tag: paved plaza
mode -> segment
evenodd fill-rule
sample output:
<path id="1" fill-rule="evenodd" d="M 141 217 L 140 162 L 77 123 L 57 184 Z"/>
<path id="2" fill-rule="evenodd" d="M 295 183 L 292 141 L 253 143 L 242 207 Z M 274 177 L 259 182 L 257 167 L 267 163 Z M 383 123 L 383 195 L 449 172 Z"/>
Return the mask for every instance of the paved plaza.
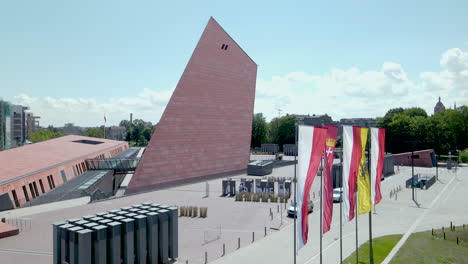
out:
<path id="1" fill-rule="evenodd" d="M 412 200 L 412 190 L 405 188 L 405 180 L 411 176 L 411 167 L 396 167 L 396 174 L 385 179 L 382 183 L 382 190 L 383 200 L 377 207 L 373 216 L 373 236 L 377 237 L 392 234 L 403 234 L 409 230 L 416 232 L 449 225 L 451 220 L 455 225 L 468 224 L 468 212 L 466 208 L 466 188 L 468 188 L 468 167 L 450 171 L 445 168 L 439 168 L 439 180 L 428 190 L 416 190 L 417 206 Z M 280 231 L 263 240 L 235 252 L 214 262 L 218 264 L 231 264 L 238 263 L 249 264 L 258 263 L 259 258 L 266 263 L 293 263 L 293 225 L 289 225 Z M 325 234 L 323 238 L 323 263 L 339 263 L 340 256 L 339 231 L 339 204 L 335 203 L 331 231 Z M 319 214 L 313 213 L 309 218 L 309 243 L 297 254 L 297 263 L 306 264 L 319 263 Z M 355 221 L 343 223 L 343 259 L 350 255 L 355 249 Z M 368 230 L 368 215 L 360 215 L 358 219 L 359 233 L 358 231 L 359 245 L 367 242 L 369 237 Z M 415 173 L 436 174 L 436 168 L 415 168 Z M 390 191 L 397 188 L 401 185 L 402 191 L 395 197 L 389 198 Z M 317 180 L 313 185 L 317 188 Z"/>
<path id="2" fill-rule="evenodd" d="M 235 202 L 233 197 L 221 197 L 221 179 L 209 181 L 210 195 L 206 197 L 204 182 L 93 203 L 85 204 L 87 200 L 77 200 L 44 206 L 41 210 L 34 207 L 0 213 L 0 217 L 6 217 L 10 223 L 20 225 L 21 230 L 20 235 L 0 240 L 0 263 L 51 263 L 52 255 L 52 235 L 51 224 L 56 221 L 79 217 L 148 201 L 171 205 L 208 207 L 208 215 L 207 219 L 183 217 L 179 218 L 179 231 L 180 253 L 177 263 L 204 263 L 206 251 L 210 263 L 256 263 L 260 260 L 270 263 L 291 263 L 293 254 L 293 219 L 285 217 L 286 213 L 283 206 L 283 215 L 277 212 L 279 204 L 257 202 Z M 417 190 L 416 195 L 419 207 L 411 200 L 411 189 L 404 188 L 405 180 L 411 176 L 411 168 L 400 167 L 393 176 L 387 178 L 382 183 L 383 201 L 378 205 L 373 217 L 374 237 L 390 234 L 404 233 L 412 228 L 417 231 L 448 225 L 451 220 L 456 224 L 468 223 L 468 212 L 463 209 L 464 189 L 468 187 L 468 167 L 449 171 L 444 168 L 439 168 L 439 181 L 428 190 Z M 298 263 L 318 263 L 319 243 L 319 209 L 318 194 L 320 179 L 318 176 L 311 189 L 311 196 L 315 201 L 315 209 L 309 218 L 310 229 L 309 242 L 298 254 Z M 339 263 L 339 203 L 334 203 L 334 216 L 331 231 L 324 235 L 323 242 L 324 253 L 323 258 L 325 263 Z M 346 257 L 354 251 L 355 241 L 355 221 L 343 223 L 343 256 Z M 359 228 L 359 243 L 368 241 L 368 215 L 362 215 L 358 217 Z M 293 177 L 293 165 L 279 168 L 275 168 L 269 177 Z M 435 174 L 435 168 L 416 168 L 415 172 Z M 403 189 L 396 197 L 389 198 L 389 192 L 399 186 Z M 231 178 L 255 178 L 243 174 Z M 223 243 L 226 248 L 226 255 L 222 256 Z M 237 250 L 239 237 L 241 242 L 241 248 Z M 252 243 L 252 233 L 256 234 Z M 265 238 L 265 227 L 268 233 Z M 273 218 L 269 215 L 272 210 Z"/>
<path id="3" fill-rule="evenodd" d="M 222 178 L 209 181 L 209 197 L 206 197 L 206 183 L 202 182 L 163 190 L 122 197 L 89 204 L 89 199 L 83 198 L 35 207 L 24 208 L 0 213 L 0 217 L 6 217 L 8 223 L 19 226 L 21 230 L 20 235 L 0 240 L 0 263 L 10 263 L 14 261 L 21 263 L 27 263 L 32 259 L 37 263 L 52 263 L 52 229 L 51 224 L 56 221 L 79 217 L 148 201 L 170 205 L 208 207 L 208 218 L 201 218 L 179 217 L 179 243 L 180 250 L 179 261 L 185 263 L 187 259 L 191 263 L 204 263 L 205 253 L 206 251 L 210 262 L 222 256 L 223 243 L 226 246 L 226 255 L 238 249 L 238 238 L 240 238 L 242 248 L 252 243 L 252 233 L 255 233 L 255 241 L 263 239 L 266 227 L 268 236 L 285 226 L 292 224 L 292 219 L 286 218 L 281 219 L 277 211 L 280 204 L 256 202 L 235 202 L 233 197 L 221 197 Z M 270 177 L 291 177 L 293 173 L 293 166 L 276 168 Z M 230 177 L 235 179 L 246 178 L 259 178 L 241 174 Z M 270 215 L 270 209 L 273 213 L 273 219 Z M 280 211 L 286 212 L 283 206 Z"/>

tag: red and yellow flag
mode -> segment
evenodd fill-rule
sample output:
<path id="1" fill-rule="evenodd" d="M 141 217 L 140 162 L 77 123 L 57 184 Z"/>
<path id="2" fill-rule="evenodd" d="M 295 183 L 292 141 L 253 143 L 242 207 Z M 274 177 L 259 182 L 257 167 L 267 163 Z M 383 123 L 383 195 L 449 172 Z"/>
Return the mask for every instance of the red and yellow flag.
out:
<path id="1" fill-rule="evenodd" d="M 371 212 L 372 207 L 371 194 L 370 177 L 366 162 L 366 152 L 365 152 L 368 134 L 368 128 L 360 128 L 361 146 L 361 157 L 359 165 L 358 178 L 357 176 L 358 194 L 358 214 L 363 214 Z"/>

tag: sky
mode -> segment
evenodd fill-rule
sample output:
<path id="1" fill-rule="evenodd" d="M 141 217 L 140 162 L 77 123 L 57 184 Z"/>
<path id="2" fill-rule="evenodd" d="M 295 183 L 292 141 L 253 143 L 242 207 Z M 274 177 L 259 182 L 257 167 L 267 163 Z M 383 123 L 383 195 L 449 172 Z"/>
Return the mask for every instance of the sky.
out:
<path id="1" fill-rule="evenodd" d="M 0 98 L 14 103 L 29 106 L 32 113 L 41 116 L 41 125 L 63 126 L 66 122 L 82 126 L 102 126 L 106 114 L 107 125 L 116 125 L 132 113 L 134 117 L 157 123 L 181 75 L 210 16 L 214 17 L 258 65 L 255 112 L 264 114 L 268 120 L 283 114 L 329 114 L 333 119 L 383 116 L 390 108 L 420 106 L 431 115 L 439 95 L 447 108 L 468 103 L 468 0 L 430 1 L 244 1 L 120 1 L 116 0 L 90 1 L 51 1 L 0 0 Z"/>

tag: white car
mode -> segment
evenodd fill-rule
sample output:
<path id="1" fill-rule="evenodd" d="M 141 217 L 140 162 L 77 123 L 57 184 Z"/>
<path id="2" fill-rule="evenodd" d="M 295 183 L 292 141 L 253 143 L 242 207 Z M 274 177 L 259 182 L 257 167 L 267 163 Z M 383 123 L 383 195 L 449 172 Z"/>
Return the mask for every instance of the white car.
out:
<path id="1" fill-rule="evenodd" d="M 288 217 L 296 217 L 296 207 L 294 202 L 293 201 L 291 205 L 288 209 Z M 313 211 L 314 206 L 312 201 L 310 199 L 308 202 L 308 213 L 314 212 Z"/>
<path id="2" fill-rule="evenodd" d="M 343 191 L 342 188 L 335 188 L 333 191 L 333 201 L 336 202 L 341 202 L 342 200 L 342 195 Z"/>

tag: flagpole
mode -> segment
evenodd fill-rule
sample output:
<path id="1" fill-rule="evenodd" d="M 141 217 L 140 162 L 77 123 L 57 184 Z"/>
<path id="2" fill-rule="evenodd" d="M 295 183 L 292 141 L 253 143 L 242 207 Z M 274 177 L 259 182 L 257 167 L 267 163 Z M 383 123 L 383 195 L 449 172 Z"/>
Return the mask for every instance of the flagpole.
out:
<path id="1" fill-rule="evenodd" d="M 323 179 L 324 175 L 323 168 L 323 163 L 324 155 L 322 151 L 322 154 L 320 168 L 321 179 L 320 190 L 320 264 L 322 264 L 322 246 L 323 228 L 323 208 L 322 210 L 323 204 Z"/>
<path id="2" fill-rule="evenodd" d="M 370 253 L 369 251 L 370 257 L 370 264 L 374 264 L 373 251 L 372 232 L 372 207 L 370 212 L 369 210 L 369 241 Z M 373 203 L 372 198 L 373 200 L 372 193 L 372 184 L 371 169 L 370 171 L 371 165 L 371 152 L 369 147 L 368 150 L 368 171 L 370 188 L 369 189 L 371 201 L 371 206 Z"/>
<path id="3" fill-rule="evenodd" d="M 293 258 L 294 262 L 292 263 L 296 264 L 296 252 L 297 244 L 296 246 L 297 226 L 297 219 L 298 215 L 297 202 L 297 168 L 296 170 L 297 165 L 298 145 L 298 141 L 297 137 L 298 129 L 297 121 L 295 121 L 295 136 L 296 152 L 294 158 L 294 207 L 295 211 L 294 226 L 294 247 L 293 251 L 294 253 Z"/>
<path id="4" fill-rule="evenodd" d="M 342 241 L 342 215 L 343 209 L 342 211 L 343 195 L 343 148 L 341 153 L 342 153 L 340 157 L 341 167 L 342 168 L 341 175 L 341 179 L 340 183 L 341 187 L 340 198 L 340 236 L 340 264 L 343 262 Z"/>
<path id="5" fill-rule="evenodd" d="M 354 192 L 356 204 L 355 207 L 355 234 L 356 246 L 355 244 L 356 250 L 356 263 L 359 263 L 358 258 L 358 198 L 357 191 L 357 187 L 356 185 L 355 194 Z M 354 178 L 357 180 L 356 173 L 355 174 L 354 172 L 355 176 Z"/>

